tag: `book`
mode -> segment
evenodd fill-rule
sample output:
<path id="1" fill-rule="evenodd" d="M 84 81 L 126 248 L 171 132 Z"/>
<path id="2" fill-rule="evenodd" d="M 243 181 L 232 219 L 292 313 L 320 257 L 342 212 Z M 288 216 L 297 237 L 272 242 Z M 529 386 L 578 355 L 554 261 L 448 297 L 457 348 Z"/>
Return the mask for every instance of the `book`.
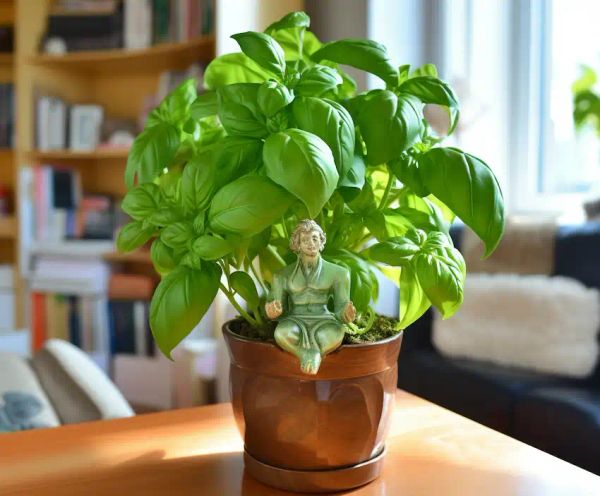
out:
<path id="1" fill-rule="evenodd" d="M 36 106 L 36 140 L 37 148 L 42 151 L 46 151 L 66 148 L 66 118 L 67 112 L 66 103 L 61 99 L 49 96 L 41 96 L 37 99 Z"/>
<path id="2" fill-rule="evenodd" d="M 152 4 L 151 0 L 125 0 L 124 9 L 124 48 L 129 49 L 139 49 L 151 46 L 152 42 Z"/>
<path id="3" fill-rule="evenodd" d="M 170 13 L 169 0 L 153 0 L 152 5 L 153 33 L 153 43 L 155 44 L 170 41 L 170 34 L 169 30 L 170 22 Z"/>
<path id="4" fill-rule="evenodd" d="M 46 312 L 45 295 L 34 291 L 31 296 L 32 299 L 31 304 L 32 310 L 31 329 L 32 337 L 31 342 L 33 351 L 40 349 L 43 345 L 46 339 Z"/>

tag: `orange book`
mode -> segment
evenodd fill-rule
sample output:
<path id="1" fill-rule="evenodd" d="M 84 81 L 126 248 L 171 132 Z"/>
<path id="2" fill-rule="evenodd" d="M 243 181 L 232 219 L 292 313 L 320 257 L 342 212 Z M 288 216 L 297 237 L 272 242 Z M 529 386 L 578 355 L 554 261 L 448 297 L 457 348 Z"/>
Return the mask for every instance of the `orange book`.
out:
<path id="1" fill-rule="evenodd" d="M 45 295 L 41 293 L 32 293 L 32 337 L 31 342 L 33 351 L 40 349 L 43 345 L 46 339 L 46 308 Z"/>

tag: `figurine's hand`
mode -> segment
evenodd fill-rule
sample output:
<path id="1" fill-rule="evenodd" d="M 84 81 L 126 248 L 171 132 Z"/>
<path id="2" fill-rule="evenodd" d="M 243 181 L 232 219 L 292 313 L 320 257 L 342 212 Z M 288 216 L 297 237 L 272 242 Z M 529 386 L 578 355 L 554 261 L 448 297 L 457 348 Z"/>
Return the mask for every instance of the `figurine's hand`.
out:
<path id="1" fill-rule="evenodd" d="M 356 317 L 356 310 L 352 302 L 350 300 L 346 305 L 342 313 L 342 320 L 346 323 L 350 323 L 354 321 Z"/>
<path id="2" fill-rule="evenodd" d="M 266 314 L 268 318 L 272 320 L 277 318 L 282 314 L 283 310 L 281 302 L 278 300 L 274 300 L 274 301 L 266 303 L 265 308 Z"/>

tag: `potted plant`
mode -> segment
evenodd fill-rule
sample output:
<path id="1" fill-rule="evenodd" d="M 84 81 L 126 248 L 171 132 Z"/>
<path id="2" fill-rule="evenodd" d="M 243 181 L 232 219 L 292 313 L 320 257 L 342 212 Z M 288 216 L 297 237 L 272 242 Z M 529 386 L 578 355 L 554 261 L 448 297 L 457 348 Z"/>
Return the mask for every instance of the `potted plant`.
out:
<path id="1" fill-rule="evenodd" d="M 451 88 L 437 77 L 435 66 L 427 65 L 412 71 L 406 66 L 394 67 L 382 45 L 369 40 L 342 40 L 323 44 L 310 32 L 308 15 L 295 11 L 261 32 L 249 32 L 233 35 L 243 51 L 217 57 L 205 70 L 206 93 L 196 95 L 196 81 L 185 81 L 152 112 L 131 150 L 125 175 L 128 191 L 121 208 L 134 219 L 119 232 L 117 244 L 121 251 L 134 250 L 152 239 L 151 258 L 162 278 L 151 302 L 150 323 L 156 342 L 166 357 L 200 320 L 220 289 L 241 316 L 222 327 L 232 357 L 231 382 L 234 412 L 246 445 L 246 468 L 258 479 L 278 487 L 306 491 L 338 490 L 362 485 L 378 476 L 396 383 L 396 364 L 403 329 L 433 305 L 447 319 L 461 306 L 466 264 L 448 236 L 449 223 L 457 216 L 485 242 L 487 255 L 497 247 L 504 225 L 502 194 L 494 174 L 483 161 L 456 148 L 444 148 L 423 117 L 423 106 L 433 104 L 447 108 L 451 133 L 459 119 L 458 102 Z M 381 271 L 400 287 L 399 320 L 376 315 L 372 306 L 378 295 L 377 272 Z M 378 76 L 386 87 L 356 94 L 355 85 L 339 64 L 352 66 Z M 331 333 L 324 339 L 304 317 L 297 319 L 285 304 L 328 314 Z M 296 275 L 310 291 L 297 293 Z"/>

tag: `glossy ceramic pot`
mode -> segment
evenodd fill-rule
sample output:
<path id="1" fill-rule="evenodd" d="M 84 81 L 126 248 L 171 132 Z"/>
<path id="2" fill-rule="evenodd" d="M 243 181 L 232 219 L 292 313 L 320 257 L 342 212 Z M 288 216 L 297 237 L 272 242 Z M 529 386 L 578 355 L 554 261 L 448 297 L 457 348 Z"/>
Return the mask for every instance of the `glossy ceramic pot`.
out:
<path id="1" fill-rule="evenodd" d="M 383 461 L 385 440 L 389 426 L 397 383 L 397 361 L 403 334 L 379 342 L 354 345 L 344 345 L 324 359 L 317 375 L 311 376 L 302 373 L 296 358 L 270 343 L 246 339 L 234 333 L 228 321 L 222 328 L 231 359 L 230 383 L 234 415 L 245 444 L 245 466 L 250 475 L 269 485 L 283 489 L 304 492 L 329 492 L 353 488 L 367 483 L 378 477 Z"/>

